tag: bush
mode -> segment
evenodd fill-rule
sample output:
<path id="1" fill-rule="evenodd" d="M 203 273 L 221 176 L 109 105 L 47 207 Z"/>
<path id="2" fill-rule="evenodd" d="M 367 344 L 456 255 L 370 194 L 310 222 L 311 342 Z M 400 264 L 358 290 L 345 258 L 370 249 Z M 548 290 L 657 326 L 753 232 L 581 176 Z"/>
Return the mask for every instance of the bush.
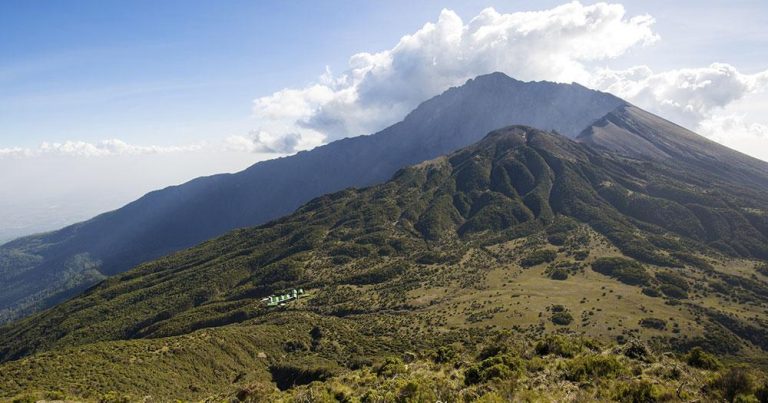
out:
<path id="1" fill-rule="evenodd" d="M 721 368 L 722 365 L 718 359 L 712 355 L 706 352 L 700 347 L 695 347 L 689 351 L 685 357 L 685 362 L 690 366 L 702 369 L 711 370 L 715 370 Z"/>
<path id="2" fill-rule="evenodd" d="M 457 355 L 455 349 L 450 346 L 442 346 L 437 349 L 433 355 L 433 361 L 437 363 L 445 363 L 453 361 Z"/>
<path id="3" fill-rule="evenodd" d="M 687 299 L 688 295 L 687 291 L 676 286 L 671 284 L 663 284 L 659 287 L 661 292 L 668 297 L 676 299 Z"/>
<path id="4" fill-rule="evenodd" d="M 562 326 L 566 326 L 573 322 L 573 317 L 570 313 L 566 312 L 556 312 L 552 314 L 551 320 L 554 324 Z"/>
<path id="5" fill-rule="evenodd" d="M 640 381 L 627 382 L 623 382 L 618 385 L 615 397 L 616 401 L 631 403 L 647 403 L 659 401 L 660 394 L 653 384 L 646 380 L 638 380 Z"/>
<path id="6" fill-rule="evenodd" d="M 281 364 L 270 366 L 269 370 L 272 376 L 272 380 L 280 390 L 286 390 L 298 385 L 305 385 L 317 381 L 324 381 L 335 375 L 335 369 L 330 367 L 321 365 L 315 366 L 310 366 L 287 364 Z"/>
<path id="7" fill-rule="evenodd" d="M 560 335 L 548 335 L 545 339 L 538 341 L 535 347 L 535 352 L 540 356 L 550 355 L 551 354 L 569 358 L 573 357 L 582 351 L 583 351 L 583 345 L 580 340 Z"/>
<path id="8" fill-rule="evenodd" d="M 538 264 L 547 263 L 554 261 L 557 255 L 555 251 L 549 250 L 536 250 L 525 257 L 521 260 L 520 265 L 524 267 L 530 267 L 538 265 Z"/>
<path id="9" fill-rule="evenodd" d="M 430 402 L 439 401 L 437 394 L 436 396 L 434 386 L 422 379 L 418 379 L 416 380 L 411 380 L 400 388 L 397 401 L 408 402 Z M 332 401 L 339 401 L 337 398 Z"/>
<path id="10" fill-rule="evenodd" d="M 556 233 L 548 236 L 547 239 L 549 243 L 556 246 L 560 246 L 564 245 L 568 235 L 567 233 Z"/>
<path id="11" fill-rule="evenodd" d="M 651 278 L 642 264 L 633 260 L 617 257 L 609 257 L 607 258 L 599 258 L 592 263 L 592 269 L 597 272 L 614 278 L 626 284 L 633 285 L 649 285 Z"/>
<path id="12" fill-rule="evenodd" d="M 660 297 L 661 295 L 660 291 L 654 288 L 646 287 L 642 289 L 642 293 L 648 296 L 653 297 Z"/>
<path id="13" fill-rule="evenodd" d="M 575 252 L 574 252 L 573 256 L 575 260 L 579 261 L 583 261 L 584 260 L 588 257 L 590 252 L 587 250 L 579 250 Z"/>
<path id="14" fill-rule="evenodd" d="M 400 358 L 394 357 L 388 357 L 385 361 L 379 368 L 377 371 L 377 375 L 384 377 L 392 377 L 399 374 L 405 373 L 407 370 L 405 365 Z"/>
<path id="15" fill-rule="evenodd" d="M 755 396 L 758 400 L 761 403 L 768 403 L 768 381 L 766 381 L 763 385 L 755 391 Z"/>
<path id="16" fill-rule="evenodd" d="M 723 373 L 711 382 L 710 386 L 729 402 L 733 402 L 738 395 L 751 395 L 755 388 L 755 382 L 753 377 L 747 369 L 742 367 L 733 367 Z"/>
<path id="17" fill-rule="evenodd" d="M 678 274 L 668 271 L 662 271 L 655 274 L 656 279 L 663 283 L 675 286 L 683 290 L 688 291 L 689 289 L 689 285 L 687 281 L 683 277 Z"/>
<path id="18" fill-rule="evenodd" d="M 554 280 L 566 280 L 568 277 L 568 272 L 565 270 L 561 268 L 556 268 L 552 270 L 551 270 L 549 274 L 549 277 Z"/>
<path id="19" fill-rule="evenodd" d="M 646 328 L 662 330 L 666 328 L 666 321 L 662 319 L 649 317 L 650 318 L 644 318 L 639 321 L 640 326 Z"/>
<path id="20" fill-rule="evenodd" d="M 487 358 L 482 361 L 477 365 L 468 368 L 465 372 L 465 385 L 471 385 L 486 382 L 497 379 L 503 380 L 512 378 L 516 376 L 522 366 L 521 360 L 509 354 L 504 354 Z"/>
<path id="21" fill-rule="evenodd" d="M 625 368 L 615 355 L 588 355 L 575 358 L 566 363 L 564 369 L 564 378 L 569 381 L 576 382 L 584 381 L 598 377 L 599 378 L 615 377 L 626 372 Z"/>
<path id="22" fill-rule="evenodd" d="M 647 362 L 651 362 L 654 360 L 652 352 L 646 344 L 636 340 L 634 340 L 627 343 L 624 347 L 623 352 L 624 356 L 632 359 L 639 360 Z"/>

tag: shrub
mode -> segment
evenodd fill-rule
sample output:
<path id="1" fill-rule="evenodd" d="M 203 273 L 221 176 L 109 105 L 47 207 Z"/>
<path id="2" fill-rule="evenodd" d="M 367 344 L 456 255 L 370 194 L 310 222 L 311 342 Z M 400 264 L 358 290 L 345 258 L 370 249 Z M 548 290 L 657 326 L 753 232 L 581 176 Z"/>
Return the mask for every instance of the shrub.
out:
<path id="1" fill-rule="evenodd" d="M 491 357 L 485 359 L 478 364 L 469 368 L 465 371 L 465 384 L 470 385 L 487 382 L 491 380 L 500 380 L 509 379 L 515 377 L 522 366 L 521 360 L 509 354 L 504 354 Z"/>
<path id="2" fill-rule="evenodd" d="M 530 267 L 538 265 L 538 264 L 547 263 L 554 261 L 557 255 L 555 251 L 549 250 L 537 250 L 532 252 L 521 260 L 520 265 L 524 267 Z"/>
<path id="3" fill-rule="evenodd" d="M 592 263 L 592 269 L 597 272 L 614 278 L 626 284 L 633 285 L 645 285 L 649 284 L 651 278 L 643 266 L 639 263 L 633 260 L 617 257 L 609 257 L 607 258 L 599 258 Z"/>
<path id="4" fill-rule="evenodd" d="M 565 270 L 561 268 L 556 268 L 552 270 L 551 270 L 549 274 L 549 277 L 554 280 L 566 280 L 568 277 L 568 272 Z"/>
<path id="5" fill-rule="evenodd" d="M 660 394 L 653 384 L 646 380 L 638 380 L 640 381 L 627 382 L 623 382 L 618 385 L 615 397 L 616 401 L 631 403 L 638 403 L 655 402 L 659 401 Z"/>
<path id="6" fill-rule="evenodd" d="M 573 322 L 573 317 L 570 313 L 566 312 L 556 312 L 552 314 L 551 320 L 554 324 L 562 326 L 566 326 Z"/>
<path id="7" fill-rule="evenodd" d="M 734 367 L 721 374 L 709 384 L 715 391 L 719 392 L 720 396 L 730 402 L 734 401 L 737 396 L 742 395 L 751 395 L 755 388 L 755 382 L 753 377 L 747 369 L 742 367 Z"/>
<path id="8" fill-rule="evenodd" d="M 288 340 L 283 345 L 283 350 L 288 353 L 290 353 L 310 350 L 309 344 L 302 340 Z"/>
<path id="9" fill-rule="evenodd" d="M 662 319 L 649 317 L 650 318 L 644 318 L 639 321 L 640 326 L 647 328 L 654 329 L 662 330 L 666 328 L 666 321 Z"/>
<path id="10" fill-rule="evenodd" d="M 329 379 L 335 374 L 335 370 L 330 367 L 321 365 L 315 366 L 310 366 L 287 364 L 281 364 L 270 366 L 269 370 L 272 376 L 272 379 L 280 390 L 286 390 L 298 385 L 304 385 L 309 384 L 315 381 L 323 381 Z"/>
<path id="11" fill-rule="evenodd" d="M 567 233 L 556 233 L 548 236 L 547 239 L 549 243 L 556 246 L 560 246 L 564 245 L 566 240 L 567 240 Z"/>
<path id="12" fill-rule="evenodd" d="M 394 357 L 388 357 L 385 361 L 377 370 L 377 375 L 384 377 L 392 377 L 399 374 L 405 373 L 407 370 L 405 365 L 400 358 Z"/>
<path id="13" fill-rule="evenodd" d="M 626 371 L 624 367 L 617 357 L 612 355 L 588 355 L 576 357 L 567 362 L 564 367 L 564 379 L 574 382 L 579 382 L 599 377 L 601 378 L 612 377 L 625 373 Z"/>
<path id="14" fill-rule="evenodd" d="M 671 253 L 673 257 L 682 262 L 691 266 L 698 268 L 707 272 L 711 272 L 714 271 L 714 267 L 706 260 L 702 258 L 689 254 L 681 252 Z"/>
<path id="15" fill-rule="evenodd" d="M 762 386 L 755 391 L 755 396 L 758 400 L 761 403 L 768 403 L 768 381 L 766 381 Z"/>
<path id="16" fill-rule="evenodd" d="M 676 286 L 671 284 L 662 284 L 659 288 L 663 294 L 671 298 L 678 299 L 687 299 L 688 295 L 687 291 Z"/>
<path id="17" fill-rule="evenodd" d="M 714 370 L 719 369 L 722 365 L 718 359 L 712 355 L 706 352 L 700 347 L 695 347 L 689 351 L 685 357 L 685 362 L 690 366 L 702 369 L 710 370 Z"/>
<path id="18" fill-rule="evenodd" d="M 685 291 L 689 290 L 689 285 L 687 281 L 683 277 L 678 274 L 668 271 L 662 271 L 655 274 L 656 279 L 663 283 L 675 286 Z"/>
<path id="19" fill-rule="evenodd" d="M 399 389 L 397 401 L 402 402 L 433 402 L 439 400 L 437 394 L 436 396 L 434 386 L 424 379 L 415 379 L 409 381 Z M 338 401 L 336 398 L 334 401 Z"/>
<path id="20" fill-rule="evenodd" d="M 573 256 L 575 260 L 581 261 L 585 260 L 589 255 L 590 252 L 587 250 L 579 250 L 575 252 L 574 252 Z"/>
<path id="21" fill-rule="evenodd" d="M 639 341 L 633 340 L 626 344 L 624 347 L 623 355 L 627 357 L 632 359 L 639 360 L 647 362 L 653 362 L 653 356 L 651 351 L 649 347 L 645 344 Z"/>
<path id="22" fill-rule="evenodd" d="M 457 355 L 455 349 L 450 346 L 442 346 L 437 349 L 433 355 L 434 362 L 439 363 L 445 363 L 453 361 Z"/>
<path id="23" fill-rule="evenodd" d="M 648 296 L 653 297 L 659 297 L 662 295 L 661 294 L 658 289 L 647 287 L 646 287 L 642 289 L 642 293 Z"/>
<path id="24" fill-rule="evenodd" d="M 548 335 L 545 339 L 538 341 L 535 347 L 536 354 L 543 356 L 552 354 L 568 358 L 573 357 L 583 350 L 583 345 L 580 340 L 560 335 Z"/>
<path id="25" fill-rule="evenodd" d="M 567 310 L 564 305 L 556 304 L 558 305 L 553 305 L 550 307 L 551 311 L 556 313 L 559 312 L 563 312 Z"/>

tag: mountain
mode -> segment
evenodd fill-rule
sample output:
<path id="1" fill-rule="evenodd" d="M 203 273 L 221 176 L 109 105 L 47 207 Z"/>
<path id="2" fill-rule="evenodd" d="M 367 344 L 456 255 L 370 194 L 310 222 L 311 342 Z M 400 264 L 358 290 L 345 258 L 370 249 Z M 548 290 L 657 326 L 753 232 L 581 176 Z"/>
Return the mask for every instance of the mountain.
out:
<path id="1" fill-rule="evenodd" d="M 768 264 L 768 189 L 733 180 L 715 168 L 694 170 L 673 160 L 664 163 L 622 155 L 529 127 L 513 126 L 491 132 L 482 141 L 458 151 L 398 171 L 387 183 L 361 189 L 350 189 L 315 198 L 290 215 L 255 228 L 241 229 L 114 276 L 66 302 L 0 329 L 0 397 L 9 398 L 31 391 L 53 390 L 91 400 L 111 391 L 166 400 L 173 398 L 200 399 L 220 392 L 245 398 L 263 393 L 307 393 L 314 388 L 340 388 L 337 396 L 357 396 L 347 385 L 380 383 L 401 393 L 420 388 L 430 364 L 407 367 L 391 355 L 448 362 L 456 382 L 430 388 L 469 393 L 501 393 L 500 380 L 541 381 L 553 400 L 564 390 L 581 390 L 583 400 L 645 396 L 662 396 L 656 387 L 627 391 L 652 377 L 657 386 L 705 400 L 715 399 L 739 373 L 714 373 L 722 364 L 703 349 L 722 358 L 765 365 L 768 361 Z M 307 296 L 273 309 L 261 299 L 300 287 Z M 675 364 L 660 352 L 686 353 L 686 364 Z M 398 374 L 408 374 L 415 384 L 384 381 Z M 756 387 L 740 387 L 735 393 L 755 393 Z M 328 380 L 304 390 L 294 386 Z M 615 341 L 627 344 L 600 352 Z M 551 362 L 531 358 L 556 355 Z M 577 386 L 590 379 L 595 387 Z M 701 379 L 713 379 L 704 389 Z"/>
<path id="2" fill-rule="evenodd" d="M 768 186 L 768 163 L 735 151 L 632 105 L 622 105 L 592 124 L 576 137 L 578 141 L 600 148 L 610 150 L 623 155 L 663 162 L 670 161 L 677 161 L 688 164 L 695 168 L 715 171 L 736 181 L 746 181 L 762 187 Z"/>
<path id="3" fill-rule="evenodd" d="M 233 229 L 257 225 L 289 213 L 312 198 L 349 187 L 366 186 L 386 181 L 397 169 L 445 154 L 478 141 L 488 131 L 511 124 L 524 124 L 575 136 L 591 123 L 626 102 L 611 95 L 591 90 L 575 84 L 568 85 L 545 82 L 520 82 L 498 72 L 473 79 L 423 103 L 402 121 L 375 134 L 340 140 L 294 156 L 261 162 L 239 173 L 199 178 L 185 184 L 150 193 L 122 208 L 54 232 L 18 239 L 0 247 L 0 323 L 58 303 L 107 277 L 124 271 L 138 264 L 199 243 Z"/>

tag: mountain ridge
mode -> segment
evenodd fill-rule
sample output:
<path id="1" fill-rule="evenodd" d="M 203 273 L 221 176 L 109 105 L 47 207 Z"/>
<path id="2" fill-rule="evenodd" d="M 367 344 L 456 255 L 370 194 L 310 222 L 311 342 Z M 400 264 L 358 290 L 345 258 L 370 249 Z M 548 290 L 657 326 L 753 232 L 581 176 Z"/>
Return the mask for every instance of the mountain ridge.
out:
<path id="1" fill-rule="evenodd" d="M 0 323 L 67 299 L 107 276 L 121 272 L 137 264 L 204 241 L 234 228 L 256 225 L 289 213 L 313 197 L 352 186 L 367 186 L 387 180 L 397 169 L 448 153 L 479 140 L 483 133 L 510 124 L 527 124 L 560 131 L 574 136 L 588 124 L 624 102 L 614 96 L 577 86 L 544 82 L 522 83 L 498 72 L 473 79 L 425 102 L 413 111 L 402 121 L 373 135 L 344 139 L 296 155 L 258 163 L 237 174 L 224 174 L 195 179 L 186 184 L 152 192 L 122 208 L 51 233 L 27 237 L 0 246 L 0 284 L 6 284 L 0 290 Z"/>
<path id="2" fill-rule="evenodd" d="M 573 252 L 606 249 L 610 255 L 626 256 L 667 274 L 688 290 L 692 281 L 708 290 L 713 286 L 700 276 L 715 276 L 745 289 L 737 293 L 761 304 L 768 298 L 768 284 L 714 269 L 715 260 L 768 258 L 768 234 L 752 225 L 743 207 L 768 212 L 768 196 L 741 189 L 751 200 L 733 192 L 708 193 L 696 188 L 688 189 L 663 166 L 648 165 L 597 151 L 564 137 L 520 125 L 494 131 L 481 141 L 444 157 L 400 170 L 386 183 L 367 188 L 346 190 L 313 199 L 292 214 L 259 227 L 241 229 L 103 281 L 80 296 L 0 330 L 0 360 L 18 359 L 31 353 L 101 341 L 174 336 L 205 327 L 241 322 L 265 314 L 258 301 L 269 294 L 294 286 L 316 291 L 316 301 L 328 300 L 308 308 L 311 312 L 334 315 L 371 314 L 411 304 L 392 291 L 417 280 L 426 282 L 433 264 L 447 265 L 446 281 L 460 281 L 470 268 L 458 264 L 477 250 L 493 247 L 499 265 L 532 254 L 524 248 L 507 251 L 499 245 L 530 237 L 536 251 L 563 244 L 552 236 L 575 241 Z M 718 330 L 742 344 L 757 343 L 758 349 L 768 349 L 768 343 L 758 341 L 768 327 L 756 327 L 733 317 L 741 328 Z M 347 284 L 376 284 L 378 297 L 372 301 L 340 292 L 337 287 Z M 618 272 L 605 275 L 634 286 L 655 287 L 657 281 L 644 269 L 625 279 Z M 635 289 L 636 298 L 650 304 L 654 299 Z M 706 299 L 698 300 L 689 309 L 708 307 Z M 533 236 L 546 230 L 546 242 Z M 665 182 L 666 194 L 654 186 Z M 722 326 L 714 318 L 711 326 Z"/>

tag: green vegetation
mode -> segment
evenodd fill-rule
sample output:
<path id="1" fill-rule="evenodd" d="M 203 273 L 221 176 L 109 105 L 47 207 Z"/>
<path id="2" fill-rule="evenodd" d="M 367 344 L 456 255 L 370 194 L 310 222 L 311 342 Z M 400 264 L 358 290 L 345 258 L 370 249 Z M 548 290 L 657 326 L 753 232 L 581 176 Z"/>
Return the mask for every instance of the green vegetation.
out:
<path id="1" fill-rule="evenodd" d="M 639 324 L 643 327 L 652 329 L 663 330 L 667 328 L 667 323 L 665 320 L 657 318 L 652 318 L 644 318 L 640 320 Z"/>
<path id="2" fill-rule="evenodd" d="M 633 260 L 619 257 L 606 257 L 595 260 L 592 264 L 592 269 L 597 272 L 614 278 L 626 284 L 635 285 L 646 285 L 650 283 L 651 278 L 644 267 L 639 263 Z"/>
<path id="3" fill-rule="evenodd" d="M 400 171 L 391 182 L 364 189 L 351 189 L 317 198 L 289 216 L 256 228 L 242 229 L 115 276 L 49 310 L 0 329 L 0 399 L 54 396 L 93 401 L 152 395 L 155 399 L 283 401 L 406 401 L 410 400 L 485 401 L 721 399 L 758 396 L 765 375 L 754 369 L 768 362 L 768 282 L 757 268 L 758 234 L 745 237 L 695 231 L 698 208 L 675 198 L 673 202 L 696 213 L 666 228 L 664 218 L 641 210 L 666 205 L 662 190 L 623 206 L 630 187 L 634 195 L 652 192 L 644 185 L 659 178 L 683 186 L 663 168 L 594 153 L 568 140 L 536 131 L 508 129 L 456 154 Z M 307 297 L 270 309 L 260 299 L 293 288 L 307 290 Z M 743 193 L 710 193 L 706 197 L 722 199 L 715 212 L 730 217 L 729 206 L 745 203 Z M 728 372 L 730 362 L 747 358 L 757 365 L 748 372 L 752 387 L 737 386 L 744 379 Z M 709 364 L 713 356 L 723 367 Z"/>
<path id="4" fill-rule="evenodd" d="M 367 336 L 366 328 L 380 326 L 373 322 L 323 318 L 292 314 L 272 317 L 271 323 L 231 326 L 198 332 L 191 335 L 154 341 L 112 342 L 55 353 L 56 361 L 32 361 L 28 358 L 3 368 L 22 372 L 0 373 L 1 398 L 16 401 L 51 399 L 91 401 L 184 400 L 261 402 L 328 401 L 382 401 L 389 402 L 434 400 L 453 401 L 571 401 L 577 398 L 588 401 L 616 400 L 621 401 L 759 401 L 766 392 L 766 373 L 736 366 L 701 369 L 676 360 L 667 354 L 656 354 L 646 350 L 641 355 L 627 354 L 636 347 L 599 346 L 592 340 L 574 336 L 550 335 L 532 345 L 506 331 L 462 331 L 441 336 L 429 335 L 427 345 L 416 341 L 424 336 L 411 335 L 403 343 L 417 342 L 417 350 L 397 356 L 388 355 L 391 348 L 403 348 L 389 343 L 386 337 Z M 314 352 L 299 351 L 286 354 L 266 335 L 282 340 L 292 337 L 330 339 Z M 443 344 L 451 339 L 453 360 L 435 360 L 431 358 L 429 345 Z M 200 373 L 200 369 L 212 365 L 200 360 L 210 353 L 217 366 L 217 370 Z M 322 322 L 322 335 L 306 324 L 307 320 Z M 370 359 L 360 362 L 348 362 L 345 357 L 360 356 L 363 351 Z M 343 340 L 353 344 L 355 352 L 333 344 Z M 87 384 L 69 381 L 79 377 L 79 371 L 89 376 Z M 248 351 L 233 357 L 234 348 L 247 346 Z M 295 328 L 291 335 L 280 331 L 281 325 Z M 179 366 L 174 370 L 161 368 L 160 363 Z M 103 354 L 107 351 L 118 353 L 108 358 Z M 115 361 L 114 365 L 104 365 L 105 359 Z M 484 341 L 492 343 L 482 347 L 477 346 Z M 50 366 L 44 368 L 38 365 L 43 362 Z M 27 381 L 35 387 L 24 386 Z"/>
<path id="5" fill-rule="evenodd" d="M 700 347 L 695 347 L 685 355 L 685 362 L 689 365 L 698 368 L 709 370 L 714 370 L 718 369 L 722 367 L 722 365 L 718 359 L 711 354 L 707 353 Z"/>
<path id="6" fill-rule="evenodd" d="M 585 348 L 585 340 L 577 338 L 560 335 L 549 335 L 545 338 L 537 342 L 535 346 L 535 351 L 537 355 L 544 356 L 552 354 L 563 357 L 569 358 L 573 357 L 582 352 Z M 589 347 L 594 347 L 593 343 L 586 343 Z"/>
<path id="7" fill-rule="evenodd" d="M 556 251 L 548 250 L 537 250 L 532 252 L 526 256 L 520 261 L 520 265 L 524 267 L 530 267 L 538 265 L 544 263 L 548 263 L 554 261 L 557 255 Z"/>
<path id="8" fill-rule="evenodd" d="M 577 382 L 598 378 L 613 378 L 626 372 L 627 370 L 625 366 L 621 361 L 619 357 L 613 355 L 589 354 L 577 357 L 567 362 L 564 366 L 564 373 L 563 377 L 567 380 Z"/>

